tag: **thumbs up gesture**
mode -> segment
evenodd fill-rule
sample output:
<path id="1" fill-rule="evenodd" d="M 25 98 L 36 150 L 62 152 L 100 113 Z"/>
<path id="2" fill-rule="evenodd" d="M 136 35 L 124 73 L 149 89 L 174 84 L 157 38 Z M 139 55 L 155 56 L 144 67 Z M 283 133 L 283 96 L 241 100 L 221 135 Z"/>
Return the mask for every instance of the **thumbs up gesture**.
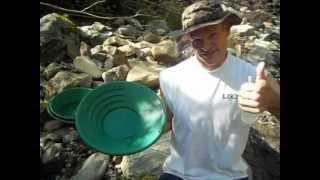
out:
<path id="1" fill-rule="evenodd" d="M 266 110 L 278 117 L 280 113 L 280 87 L 278 83 L 273 79 L 265 74 L 265 63 L 261 61 L 258 65 L 256 69 L 256 82 L 249 82 L 242 84 L 242 85 L 238 93 L 238 99 L 239 107 L 244 110 L 250 112 L 257 113 L 262 112 Z"/>

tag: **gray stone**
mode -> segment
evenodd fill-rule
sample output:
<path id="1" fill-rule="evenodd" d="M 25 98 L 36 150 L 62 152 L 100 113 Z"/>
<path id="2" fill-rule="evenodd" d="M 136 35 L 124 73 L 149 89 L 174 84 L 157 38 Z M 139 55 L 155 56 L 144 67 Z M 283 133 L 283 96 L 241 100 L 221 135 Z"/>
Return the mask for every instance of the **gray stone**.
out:
<path id="1" fill-rule="evenodd" d="M 143 84 L 151 88 L 156 87 L 159 85 L 159 75 L 160 71 L 164 69 L 166 67 L 157 64 L 155 63 L 146 62 L 142 61 L 133 67 L 129 72 L 127 76 L 126 81 L 133 82 L 135 82 Z"/>
<path id="2" fill-rule="evenodd" d="M 253 33 L 254 27 L 250 25 L 246 24 L 242 24 L 240 25 L 236 25 L 231 27 L 231 33 L 234 34 L 238 34 L 240 36 L 248 36 L 253 35 Z"/>
<path id="3" fill-rule="evenodd" d="M 53 143 L 55 144 L 51 144 L 45 151 L 42 156 L 42 163 L 45 164 L 50 162 L 54 160 L 57 155 L 62 149 L 62 143 Z"/>
<path id="4" fill-rule="evenodd" d="M 166 21 L 164 20 L 153 20 L 148 23 L 146 27 L 147 27 L 146 29 L 151 32 L 159 35 L 162 36 L 168 33 L 170 30 L 168 26 Z"/>
<path id="5" fill-rule="evenodd" d="M 76 68 L 90 75 L 94 78 L 101 78 L 101 75 L 102 73 L 98 67 L 93 60 L 88 57 L 84 56 L 79 56 L 75 58 L 73 62 L 75 67 Z"/>
<path id="6" fill-rule="evenodd" d="M 83 26 L 78 28 L 80 32 L 81 37 L 84 39 L 88 40 L 89 43 L 94 46 L 95 45 L 101 44 L 105 39 L 113 35 L 112 31 L 111 33 L 112 28 L 109 27 L 102 24 L 98 22 L 96 22 L 89 26 Z"/>
<path id="7" fill-rule="evenodd" d="M 56 129 L 60 129 L 58 128 L 62 127 L 63 123 L 60 121 L 56 120 L 52 120 L 47 122 L 44 124 L 44 129 L 47 130 L 51 131 Z"/>
<path id="8" fill-rule="evenodd" d="M 48 134 L 44 137 L 48 140 L 52 140 L 51 141 L 57 142 L 61 141 L 61 136 L 58 135 L 54 133 L 50 133 Z"/>
<path id="9" fill-rule="evenodd" d="M 78 87 L 91 87 L 92 79 L 93 78 L 89 75 L 85 73 L 82 73 L 78 74 L 66 71 L 60 71 L 52 78 L 51 78 L 45 86 L 46 92 L 46 99 L 48 99 L 55 95 L 56 94 L 61 92 L 65 89 L 67 88 Z"/>
<path id="10" fill-rule="evenodd" d="M 139 41 L 141 42 L 130 44 L 136 48 L 140 49 L 145 48 L 152 48 L 152 47 L 156 45 L 154 44 L 149 42 L 142 40 L 144 41 Z"/>
<path id="11" fill-rule="evenodd" d="M 81 41 L 80 46 L 80 56 L 86 56 L 90 57 L 91 55 L 90 46 L 86 43 L 83 41 Z"/>
<path id="12" fill-rule="evenodd" d="M 164 161 L 169 154 L 170 150 L 169 148 L 170 146 L 170 133 L 166 133 L 153 145 L 149 148 L 145 150 L 142 152 L 132 155 L 128 156 L 124 156 L 122 161 L 120 165 L 123 173 L 125 177 L 135 179 L 140 177 L 141 175 L 146 174 L 155 176 L 158 178 L 162 172 L 162 166 Z"/>
<path id="13" fill-rule="evenodd" d="M 80 54 L 79 53 L 80 42 L 76 27 L 71 21 L 64 17 L 56 13 L 52 13 L 42 17 L 40 20 L 40 62 L 45 63 L 59 61 L 63 60 L 64 55 L 68 55 L 71 59 Z"/>
<path id="14" fill-rule="evenodd" d="M 43 75 L 44 75 L 46 79 L 50 79 L 51 78 L 58 72 L 63 69 L 63 66 L 55 62 L 51 63 L 50 63 L 46 68 L 43 73 Z"/>
<path id="15" fill-rule="evenodd" d="M 119 27 L 120 26 L 125 25 L 125 23 L 126 23 L 124 19 L 120 18 L 118 19 L 117 19 L 113 21 L 112 20 L 112 25 Z"/>
<path id="16" fill-rule="evenodd" d="M 113 36 L 108 38 L 103 42 L 103 46 L 107 45 L 116 46 L 121 46 L 129 44 L 128 40 L 126 40 L 120 37 L 116 36 Z"/>
<path id="17" fill-rule="evenodd" d="M 106 82 L 120 80 L 125 80 L 130 69 L 129 68 L 127 65 L 122 65 L 115 67 L 107 71 L 102 74 L 102 77 L 105 83 Z"/>
<path id="18" fill-rule="evenodd" d="M 147 47 L 145 48 L 138 49 L 136 53 L 137 57 L 137 58 L 142 59 L 144 59 L 148 56 L 152 56 L 151 49 L 152 48 Z"/>
<path id="19" fill-rule="evenodd" d="M 59 137 L 63 137 L 68 134 L 69 134 L 70 130 L 69 127 L 63 127 L 65 128 L 61 128 L 54 131 L 53 133 L 59 136 Z"/>
<path id="20" fill-rule="evenodd" d="M 79 137 L 78 133 L 76 133 L 78 132 L 74 130 L 74 131 L 69 132 L 69 134 L 67 134 L 64 136 L 63 137 L 62 141 L 65 143 L 69 143 L 78 139 Z"/>
<path id="21" fill-rule="evenodd" d="M 113 56 L 109 55 L 105 56 L 108 58 L 105 60 L 104 67 L 104 71 L 107 71 L 114 67 L 114 63 L 115 59 Z"/>
<path id="22" fill-rule="evenodd" d="M 133 18 L 128 18 L 130 19 L 126 19 L 127 23 L 128 23 L 133 26 L 137 28 L 139 30 L 144 30 L 143 26 L 141 24 L 137 19 Z"/>
<path id="23" fill-rule="evenodd" d="M 102 51 L 103 51 L 103 46 L 102 45 L 99 45 L 95 46 L 96 47 L 90 49 L 90 53 L 93 55 Z"/>
<path id="24" fill-rule="evenodd" d="M 118 50 L 124 53 L 126 57 L 127 55 L 127 57 L 130 56 L 135 55 L 138 50 L 138 49 L 134 47 L 131 45 L 126 45 L 118 47 Z"/>
<path id="25" fill-rule="evenodd" d="M 123 37 L 127 37 L 135 39 L 136 38 L 141 34 L 141 32 L 137 30 L 134 26 L 130 25 L 124 25 L 126 26 L 122 26 L 117 29 L 117 34 Z"/>
<path id="26" fill-rule="evenodd" d="M 176 42 L 175 42 L 171 40 L 164 40 L 152 47 L 151 51 L 153 56 L 155 59 L 157 61 L 161 63 L 168 64 L 175 62 L 179 56 L 179 54 Z"/>
<path id="27" fill-rule="evenodd" d="M 243 154 L 244 159 L 247 161 L 251 168 L 253 173 L 253 180 L 266 180 L 273 179 L 280 180 L 280 125 L 278 120 L 274 117 L 267 113 L 263 113 L 253 125 L 250 130 L 248 142 L 244 153 Z"/>
<path id="28" fill-rule="evenodd" d="M 144 40 L 151 43 L 159 43 L 160 39 L 161 38 L 157 35 L 151 32 L 149 32 L 147 31 L 143 36 L 143 40 Z"/>
<path id="29" fill-rule="evenodd" d="M 117 49 L 117 47 L 115 46 L 113 46 L 105 44 L 103 46 L 102 44 L 102 49 L 104 53 L 108 54 L 113 55 L 116 53 Z"/>
<path id="30" fill-rule="evenodd" d="M 96 154 L 92 154 L 87 160 L 85 160 L 80 170 L 77 172 L 75 176 L 71 177 L 71 180 L 102 180 L 105 172 L 106 172 L 107 168 L 107 165 L 109 161 L 109 157 L 110 156 L 99 153 L 94 153 Z"/>

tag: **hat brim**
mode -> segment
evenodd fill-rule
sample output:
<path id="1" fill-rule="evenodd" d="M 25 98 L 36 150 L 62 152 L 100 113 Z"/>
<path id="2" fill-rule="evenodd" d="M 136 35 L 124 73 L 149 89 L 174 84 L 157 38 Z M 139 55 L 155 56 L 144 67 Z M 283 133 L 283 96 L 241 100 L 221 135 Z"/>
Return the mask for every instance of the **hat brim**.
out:
<path id="1" fill-rule="evenodd" d="M 219 24 L 223 22 L 224 21 L 230 21 L 228 22 L 232 25 L 231 26 L 235 25 L 239 25 L 241 23 L 242 19 L 237 15 L 233 13 L 230 13 L 226 14 L 223 18 L 213 21 L 212 21 L 205 23 L 197 25 L 193 27 L 191 27 L 185 30 L 184 33 L 185 34 L 187 34 L 198 29 L 208 26 L 213 25 Z"/>

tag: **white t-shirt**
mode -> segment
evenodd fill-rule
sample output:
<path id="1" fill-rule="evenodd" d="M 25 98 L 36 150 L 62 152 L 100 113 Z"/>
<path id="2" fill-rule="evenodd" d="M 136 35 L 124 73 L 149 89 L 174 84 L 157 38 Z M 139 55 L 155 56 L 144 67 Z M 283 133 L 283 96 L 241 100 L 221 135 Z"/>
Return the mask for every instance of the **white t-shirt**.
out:
<path id="1" fill-rule="evenodd" d="M 193 56 L 177 65 L 170 67 L 160 72 L 160 86 L 167 104 L 174 115 L 172 126 L 170 154 L 163 164 L 163 171 L 177 176 L 187 180 L 233 180 L 239 178 L 243 178 L 248 176 L 247 171 L 248 166 L 241 156 L 245 148 L 247 142 L 250 126 L 242 121 L 236 93 L 240 88 L 243 83 L 247 82 L 249 76 L 256 79 L 256 71 L 254 66 L 228 53 L 226 60 L 220 67 L 212 71 L 209 71 L 202 67 L 199 61 Z"/>

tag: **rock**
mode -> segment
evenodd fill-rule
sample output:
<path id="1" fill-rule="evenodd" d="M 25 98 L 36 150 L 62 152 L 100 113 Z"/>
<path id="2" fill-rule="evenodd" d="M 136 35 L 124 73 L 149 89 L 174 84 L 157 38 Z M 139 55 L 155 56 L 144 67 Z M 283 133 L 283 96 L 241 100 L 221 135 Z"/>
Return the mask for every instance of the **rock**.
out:
<path id="1" fill-rule="evenodd" d="M 102 77 L 105 83 L 106 82 L 120 80 L 125 80 L 130 69 L 129 68 L 127 65 L 122 65 L 115 67 L 107 71 L 102 74 Z"/>
<path id="2" fill-rule="evenodd" d="M 62 61 L 67 54 L 70 58 L 74 58 L 75 56 L 79 55 L 80 42 L 76 27 L 71 21 L 64 17 L 56 13 L 52 13 L 42 17 L 40 20 L 40 62 L 45 63 L 51 62 Z"/>
<path id="3" fill-rule="evenodd" d="M 231 27 L 231 34 L 238 34 L 240 36 L 248 36 L 253 35 L 253 33 L 254 27 L 250 25 L 246 24 L 242 24 L 244 25 L 236 25 Z"/>
<path id="4" fill-rule="evenodd" d="M 107 38 L 113 35 L 112 31 L 111 33 L 112 28 L 104 25 L 99 22 L 94 22 L 92 25 L 88 26 L 83 26 L 78 28 L 80 32 L 81 37 L 89 41 L 91 45 L 96 46 L 94 45 L 100 44 Z"/>
<path id="5" fill-rule="evenodd" d="M 267 117 L 268 121 L 262 122 L 261 116 L 256 123 L 252 126 L 250 130 L 248 142 L 244 153 L 243 154 L 243 158 L 247 161 L 251 168 L 253 173 L 253 179 L 258 180 L 266 180 L 273 179 L 280 180 L 280 125 L 278 121 L 274 117 L 270 117 L 270 115 L 263 114 L 262 116 L 265 120 Z M 271 121 L 276 122 L 271 124 Z"/>
<path id="6" fill-rule="evenodd" d="M 151 47 L 155 46 L 155 44 L 145 41 L 140 41 L 140 42 L 132 44 L 132 46 L 139 49 L 146 48 L 153 48 Z"/>
<path id="7" fill-rule="evenodd" d="M 62 143 L 53 143 L 55 144 L 51 144 L 45 151 L 42 156 L 42 163 L 45 164 L 46 164 L 54 160 L 57 155 L 62 149 Z"/>
<path id="8" fill-rule="evenodd" d="M 171 39 L 176 40 L 174 41 L 179 41 L 180 39 L 184 37 L 184 32 L 181 30 L 173 30 L 175 31 L 171 31 L 165 36 L 167 36 Z"/>
<path id="9" fill-rule="evenodd" d="M 168 33 L 170 30 L 165 20 L 153 20 L 148 23 L 146 27 L 147 27 L 146 29 L 151 32 L 156 34 L 162 36 Z"/>
<path id="10" fill-rule="evenodd" d="M 90 57 L 91 55 L 90 46 L 84 42 L 82 41 L 81 40 L 80 47 L 80 56 L 86 56 Z"/>
<path id="11" fill-rule="evenodd" d="M 46 79 L 50 79 L 51 78 L 58 72 L 63 69 L 63 66 L 55 62 L 51 63 L 50 63 L 46 68 L 43 73 L 43 75 L 44 75 Z"/>
<path id="12" fill-rule="evenodd" d="M 125 20 L 128 22 L 127 23 L 133 26 L 139 30 L 144 30 L 143 26 L 141 24 L 137 19 L 133 18 L 129 18 Z"/>
<path id="13" fill-rule="evenodd" d="M 126 57 L 127 55 L 127 57 L 130 56 L 135 55 L 137 51 L 137 48 L 136 48 L 131 45 L 126 45 L 118 47 L 118 50 L 124 53 Z"/>
<path id="14" fill-rule="evenodd" d="M 64 135 L 62 141 L 65 143 L 69 143 L 78 139 L 79 135 L 78 135 L 77 131 L 73 130 L 75 131 L 71 131 L 68 135 L 67 133 L 65 136 Z"/>
<path id="15" fill-rule="evenodd" d="M 248 22 L 253 23 L 261 23 L 272 20 L 272 16 L 271 14 L 264 11 L 265 10 L 258 9 L 254 11 L 252 11 L 246 15 Z"/>
<path id="16" fill-rule="evenodd" d="M 137 57 L 137 58 L 142 59 L 144 59 L 148 56 L 152 56 L 151 49 L 152 48 L 147 47 L 145 48 L 138 49 L 136 53 Z"/>
<path id="17" fill-rule="evenodd" d="M 177 45 L 174 41 L 170 40 L 164 40 L 152 47 L 151 51 L 153 56 L 155 59 L 157 61 L 161 63 L 168 64 L 172 63 L 176 61 L 179 55 L 178 48 L 177 50 Z"/>
<path id="18" fill-rule="evenodd" d="M 247 9 L 248 11 L 248 7 L 241 7 L 240 10 L 240 12 L 246 12 Z"/>
<path id="19" fill-rule="evenodd" d="M 114 55 L 116 53 L 117 49 L 117 47 L 115 46 L 108 45 L 104 44 L 102 47 L 102 50 L 106 53 L 112 55 Z"/>
<path id="20" fill-rule="evenodd" d="M 99 153 L 94 153 L 84 162 L 81 168 L 77 173 L 75 176 L 71 177 L 71 180 L 102 180 L 105 172 L 106 172 L 107 169 L 107 165 L 109 160 L 109 157 L 110 156 Z"/>
<path id="21" fill-rule="evenodd" d="M 52 120 L 47 122 L 44 124 L 44 129 L 47 130 L 51 131 L 59 128 L 62 127 L 63 123 L 60 121 L 56 120 Z"/>
<path id="22" fill-rule="evenodd" d="M 78 74 L 66 71 L 60 71 L 52 78 L 51 78 L 45 86 L 46 92 L 46 99 L 48 99 L 55 95 L 55 94 L 59 93 L 63 91 L 63 89 L 75 87 L 91 87 L 92 80 L 91 76 L 85 73 L 82 73 Z"/>
<path id="23" fill-rule="evenodd" d="M 115 20 L 112 22 L 113 27 L 114 26 L 118 26 L 117 27 L 124 25 L 126 24 L 124 23 L 126 23 L 124 19 L 120 18 Z"/>
<path id="24" fill-rule="evenodd" d="M 96 47 L 90 49 L 90 53 L 93 55 L 102 51 L 103 51 L 103 46 L 102 45 L 99 45 L 95 46 Z"/>
<path id="25" fill-rule="evenodd" d="M 104 71 L 108 71 L 110 69 L 114 67 L 114 63 L 115 59 L 113 56 L 109 55 L 105 56 L 108 58 L 105 60 L 104 67 Z"/>
<path id="26" fill-rule="evenodd" d="M 116 36 L 113 36 L 108 38 L 103 42 L 103 46 L 107 45 L 118 46 L 116 47 L 120 46 L 127 45 L 129 44 L 128 40 L 126 40 L 120 37 Z"/>
<path id="27" fill-rule="evenodd" d="M 136 39 L 141 33 L 141 32 L 137 30 L 134 26 L 127 24 L 129 25 L 122 26 L 118 28 L 116 32 L 117 32 L 117 34 L 123 37 L 127 37 L 129 38 Z"/>
<path id="28" fill-rule="evenodd" d="M 153 63 L 152 63 L 141 61 L 143 62 L 141 62 L 133 67 L 129 72 L 127 76 L 126 80 L 130 82 L 137 82 L 145 85 L 151 88 L 156 87 L 159 85 L 159 75 L 160 71 L 164 69 L 166 67 Z"/>
<path id="29" fill-rule="evenodd" d="M 57 134 L 53 133 L 50 133 L 46 135 L 45 138 L 46 140 L 50 140 L 56 142 L 60 142 L 62 138 L 62 137 Z"/>
<path id="30" fill-rule="evenodd" d="M 143 40 L 144 40 L 151 43 L 159 43 L 160 39 L 161 38 L 157 35 L 151 32 L 149 32 L 147 31 L 143 36 Z"/>
<path id="31" fill-rule="evenodd" d="M 113 62 L 114 66 L 124 65 L 128 65 L 128 58 L 127 58 L 125 53 L 117 49 L 114 55 L 113 56 L 113 60 L 114 58 Z"/>
<path id="32" fill-rule="evenodd" d="M 54 131 L 53 133 L 57 135 L 61 138 L 68 134 L 69 134 L 70 129 L 68 128 L 70 127 L 63 127 L 65 128 L 61 128 Z"/>
<path id="33" fill-rule="evenodd" d="M 124 156 L 120 166 L 124 176 L 128 178 L 136 179 L 145 174 L 156 176 L 158 179 L 162 171 L 162 166 L 164 161 L 169 154 L 170 150 L 169 148 L 170 146 L 170 133 L 166 133 L 153 145 L 149 148 L 145 150 L 142 152 L 132 155 L 128 156 Z"/>
<path id="34" fill-rule="evenodd" d="M 107 54 L 105 50 L 104 50 L 102 45 L 98 45 L 96 46 L 90 50 L 91 56 L 94 59 L 101 60 L 99 61 L 104 61 L 106 58 L 106 54 Z"/>
<path id="35" fill-rule="evenodd" d="M 246 48 L 250 50 L 249 51 L 248 53 L 244 55 L 245 59 L 246 59 L 255 64 L 259 62 L 264 61 L 268 63 L 269 64 L 277 64 L 281 63 L 277 60 L 280 60 L 280 58 L 278 59 L 276 54 L 275 53 L 279 52 L 279 48 L 277 43 L 273 42 L 263 41 L 264 40 L 255 39 L 253 43 L 249 44 L 250 43 L 247 43 Z"/>
<path id="36" fill-rule="evenodd" d="M 83 72 L 87 73 L 93 77 L 98 79 L 102 77 L 101 76 L 102 72 L 99 69 L 97 65 L 98 64 L 95 64 L 93 60 L 88 57 L 84 56 L 79 56 L 75 58 L 73 62 L 75 67 Z"/>

